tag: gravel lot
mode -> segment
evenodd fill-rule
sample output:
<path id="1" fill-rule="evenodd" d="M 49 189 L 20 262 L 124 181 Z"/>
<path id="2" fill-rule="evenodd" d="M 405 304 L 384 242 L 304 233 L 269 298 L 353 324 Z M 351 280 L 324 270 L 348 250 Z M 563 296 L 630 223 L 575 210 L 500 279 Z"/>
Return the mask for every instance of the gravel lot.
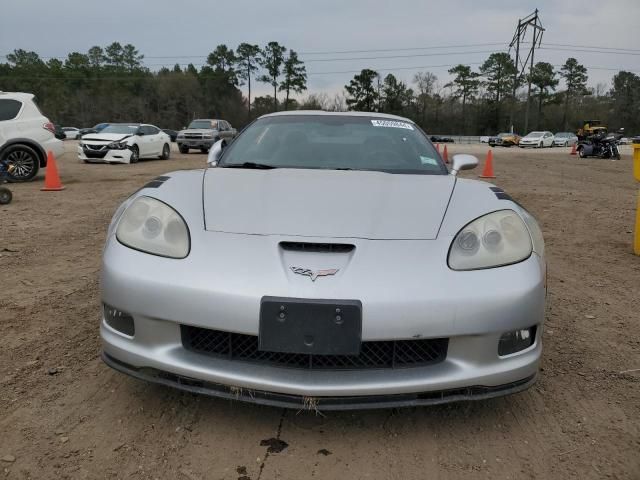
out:
<path id="1" fill-rule="evenodd" d="M 170 161 L 143 161 L 134 165 L 84 165 L 77 160 L 73 140 L 58 163 L 66 190 L 62 192 L 40 192 L 42 181 L 11 186 L 15 201 L 0 211 L 0 478 L 146 478 L 207 479 L 396 478 L 587 479 L 591 478 L 640 479 L 640 258 L 633 256 L 631 247 L 635 202 L 639 186 L 632 178 L 630 149 L 624 148 L 622 161 L 582 160 L 568 155 L 568 149 L 525 150 L 495 149 L 494 158 L 498 178 L 494 181 L 533 212 L 543 227 L 547 244 L 550 291 L 543 366 L 539 382 L 527 392 L 489 401 L 407 410 L 328 413 L 323 416 L 206 398 L 143 383 L 110 370 L 100 361 L 98 280 L 102 245 L 108 221 L 119 203 L 151 178 L 171 170 L 204 167 L 205 155 L 174 153 Z M 448 145 L 449 152 L 486 154 L 486 145 Z"/>

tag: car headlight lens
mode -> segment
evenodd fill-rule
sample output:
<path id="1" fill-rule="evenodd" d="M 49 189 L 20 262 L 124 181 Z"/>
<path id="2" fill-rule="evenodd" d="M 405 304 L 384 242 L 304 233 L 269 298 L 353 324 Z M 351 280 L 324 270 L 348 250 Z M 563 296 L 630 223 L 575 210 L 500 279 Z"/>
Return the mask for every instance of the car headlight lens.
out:
<path id="1" fill-rule="evenodd" d="M 164 203 L 151 197 L 141 196 L 131 203 L 125 211 L 120 220 L 116 232 L 116 237 L 122 244 L 137 250 L 156 255 L 178 259 L 187 257 L 190 249 L 189 231 L 182 217 L 173 209 Z"/>
<path id="2" fill-rule="evenodd" d="M 123 142 L 113 142 L 108 144 L 107 147 L 110 149 L 124 149 L 128 148 L 128 144 L 126 142 L 122 141 Z"/>
<path id="3" fill-rule="evenodd" d="M 532 240 L 528 229 L 521 217 L 514 210 L 501 210 L 476 219 L 464 227 L 455 237 L 451 246 L 448 259 L 449 267 L 454 270 L 473 270 L 503 266 L 519 262 L 529 257 L 532 251 Z"/>
<path id="4" fill-rule="evenodd" d="M 212 135 L 208 134 L 204 134 L 203 137 L 205 139 L 212 139 L 213 137 Z"/>

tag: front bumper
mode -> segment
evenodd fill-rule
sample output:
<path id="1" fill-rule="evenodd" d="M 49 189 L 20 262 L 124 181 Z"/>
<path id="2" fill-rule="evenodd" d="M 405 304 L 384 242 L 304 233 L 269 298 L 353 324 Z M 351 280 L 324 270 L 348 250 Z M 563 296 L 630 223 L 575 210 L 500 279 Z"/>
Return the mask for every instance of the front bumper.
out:
<path id="1" fill-rule="evenodd" d="M 530 141 L 528 140 L 520 140 L 519 145 L 521 147 L 538 147 L 541 143 L 541 141 L 539 140 Z"/>
<path id="2" fill-rule="evenodd" d="M 87 152 L 80 146 L 77 147 L 78 158 L 82 161 L 89 163 L 130 163 L 131 153 L 132 153 L 130 149 L 108 149 L 103 152 Z"/>
<path id="3" fill-rule="evenodd" d="M 105 247 L 102 277 L 102 296 L 104 303 L 130 313 L 135 319 L 135 337 L 127 337 L 101 321 L 101 334 L 105 357 L 110 365 L 138 377 L 180 387 L 194 385 L 205 393 L 243 398 L 238 393 L 311 399 L 315 402 L 340 397 L 409 396 L 389 401 L 427 403 L 434 395 L 447 401 L 482 397 L 481 391 L 497 395 L 528 386 L 537 372 L 542 350 L 541 339 L 545 294 L 543 261 L 535 254 L 521 263 L 501 268 L 469 272 L 453 272 L 435 255 L 425 255 L 424 248 L 446 251 L 451 238 L 425 242 L 397 241 L 393 254 L 408 258 L 424 258 L 425 262 L 398 269 L 398 258 L 390 258 L 388 243 L 354 239 L 359 257 L 344 268 L 344 274 L 311 282 L 308 278 L 287 274 L 281 256 L 270 254 L 284 238 L 236 235 L 207 232 L 193 237 L 192 253 L 185 260 L 173 260 L 140 253 L 122 246 L 112 236 Z M 185 349 L 181 341 L 180 325 L 190 325 L 251 335 L 258 335 L 260 300 L 265 295 L 305 298 L 360 299 L 363 306 L 362 341 L 422 338 L 450 338 L 446 359 L 437 364 L 417 367 L 362 370 L 308 370 L 273 366 L 211 357 Z M 502 333 L 538 325 L 535 342 L 529 348 L 505 357 L 498 357 L 498 342 Z M 385 282 L 364 281 L 372 275 L 365 270 L 373 264 L 385 274 Z M 217 244 L 215 250 L 203 246 Z"/>
<path id="4" fill-rule="evenodd" d="M 195 149 L 206 148 L 211 148 L 215 141 L 214 139 L 189 139 L 177 138 L 177 141 L 179 148 L 191 148 Z"/>
<path id="5" fill-rule="evenodd" d="M 179 389 L 184 391 L 232 400 L 237 400 L 274 407 L 313 410 L 358 410 L 378 408 L 396 408 L 426 406 L 460 401 L 483 400 L 516 393 L 530 388 L 537 381 L 537 374 L 508 384 L 491 387 L 477 386 L 439 391 L 389 395 L 311 397 L 237 388 L 173 374 L 169 372 L 146 368 L 137 368 L 119 361 L 103 352 L 102 359 L 107 365 L 116 370 L 138 379 Z"/>

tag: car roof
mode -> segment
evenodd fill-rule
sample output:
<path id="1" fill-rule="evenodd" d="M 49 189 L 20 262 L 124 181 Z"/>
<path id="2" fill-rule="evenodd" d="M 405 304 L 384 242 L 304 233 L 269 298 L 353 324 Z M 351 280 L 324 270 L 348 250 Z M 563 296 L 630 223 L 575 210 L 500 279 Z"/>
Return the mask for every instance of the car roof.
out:
<path id="1" fill-rule="evenodd" d="M 289 111 L 275 112 L 263 115 L 259 118 L 264 118 L 282 116 L 333 116 L 356 117 L 369 117 L 384 118 L 393 120 L 397 120 L 414 123 L 412 120 L 395 115 L 375 112 L 361 112 L 357 111 L 341 112 L 333 112 L 318 110 L 298 110 L 294 111 Z"/>
<path id="2" fill-rule="evenodd" d="M 0 91 L 0 96 L 4 96 L 5 95 L 11 98 L 26 100 L 32 99 L 34 98 L 34 94 L 30 93 L 20 92 L 8 92 Z"/>

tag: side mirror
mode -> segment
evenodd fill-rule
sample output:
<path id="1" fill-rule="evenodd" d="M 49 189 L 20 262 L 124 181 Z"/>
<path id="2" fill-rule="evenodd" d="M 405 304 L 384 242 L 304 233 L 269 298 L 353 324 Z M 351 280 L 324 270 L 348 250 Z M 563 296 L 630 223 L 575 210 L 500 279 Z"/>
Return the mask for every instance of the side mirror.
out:
<path id="1" fill-rule="evenodd" d="M 211 148 L 208 155 L 207 162 L 208 167 L 216 167 L 222 155 L 223 151 L 226 146 L 226 140 L 222 139 L 216 142 Z"/>
<path id="2" fill-rule="evenodd" d="M 474 169 L 478 164 L 478 160 L 475 156 L 467 154 L 455 154 L 452 159 L 452 168 L 450 173 L 455 176 L 459 171 L 463 170 L 467 170 Z"/>

